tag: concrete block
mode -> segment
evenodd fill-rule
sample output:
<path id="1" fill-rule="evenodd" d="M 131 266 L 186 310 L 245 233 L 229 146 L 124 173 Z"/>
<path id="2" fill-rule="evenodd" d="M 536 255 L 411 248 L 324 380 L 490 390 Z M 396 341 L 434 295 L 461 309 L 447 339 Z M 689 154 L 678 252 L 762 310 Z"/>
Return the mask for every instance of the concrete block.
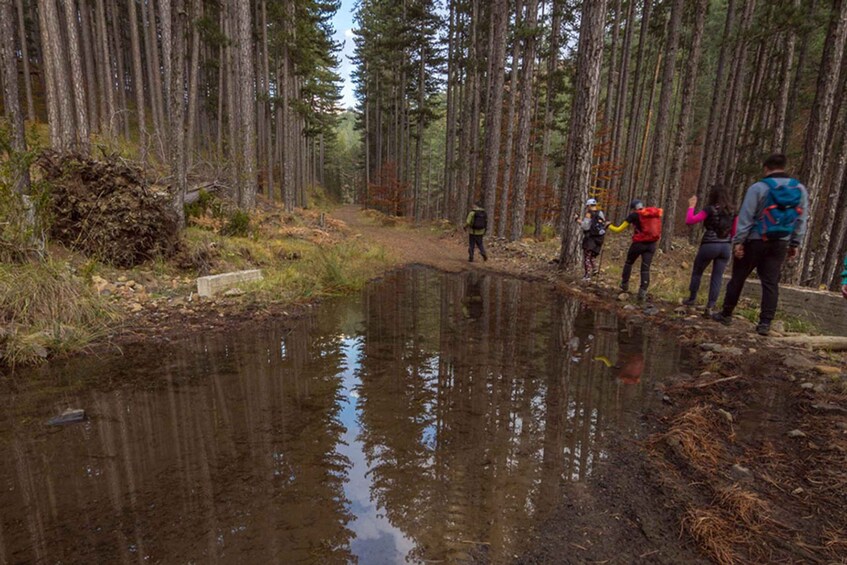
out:
<path id="1" fill-rule="evenodd" d="M 219 292 L 227 289 L 241 283 L 259 280 L 263 278 L 261 270 L 256 269 L 254 270 L 249 270 L 226 273 L 201 277 L 197 278 L 197 291 L 199 296 L 204 297 L 210 297 Z"/>
<path id="2" fill-rule="evenodd" d="M 847 302 L 838 293 L 802 287 L 780 285 L 778 312 L 782 312 L 811 322 L 822 332 L 835 335 L 847 335 Z M 741 296 L 757 303 L 761 300 L 761 285 L 759 281 L 751 278 L 747 280 Z"/>

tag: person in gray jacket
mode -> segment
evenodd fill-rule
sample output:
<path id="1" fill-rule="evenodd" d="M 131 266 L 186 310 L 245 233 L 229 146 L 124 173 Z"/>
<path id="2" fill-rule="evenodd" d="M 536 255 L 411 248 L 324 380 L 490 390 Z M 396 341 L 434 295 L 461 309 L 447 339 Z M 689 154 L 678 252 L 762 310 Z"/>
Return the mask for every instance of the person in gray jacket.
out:
<path id="1" fill-rule="evenodd" d="M 761 313 L 756 331 L 761 335 L 768 335 L 771 323 L 776 314 L 781 270 L 786 259 L 795 257 L 806 230 L 807 219 L 808 195 L 806 188 L 798 181 L 786 173 L 787 158 L 782 154 L 773 154 L 764 161 L 764 178 L 751 185 L 747 190 L 739 213 L 736 233 L 733 239 L 733 262 L 731 279 L 726 290 L 722 311 L 714 314 L 713 319 L 727 325 L 731 322 L 733 313 L 747 279 L 755 268 L 762 286 Z"/>
<path id="2" fill-rule="evenodd" d="M 597 200 L 593 198 L 589 198 L 586 202 L 584 215 L 581 217 L 577 215 L 574 220 L 579 224 L 583 234 L 582 249 L 583 247 L 583 262 L 584 274 L 583 281 L 590 281 L 592 276 L 596 273 L 597 268 L 595 264 L 595 260 L 600 254 L 602 249 L 607 223 L 604 213 L 599 209 Z"/>

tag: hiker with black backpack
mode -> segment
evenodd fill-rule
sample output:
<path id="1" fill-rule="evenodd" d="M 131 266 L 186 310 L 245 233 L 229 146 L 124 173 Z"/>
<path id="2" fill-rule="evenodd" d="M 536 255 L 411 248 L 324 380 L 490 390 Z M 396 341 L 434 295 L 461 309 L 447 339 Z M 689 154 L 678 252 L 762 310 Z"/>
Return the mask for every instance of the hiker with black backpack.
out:
<path id="1" fill-rule="evenodd" d="M 703 273 L 711 262 L 712 270 L 707 304 L 703 316 L 710 317 L 719 297 L 723 275 L 732 255 L 732 238 L 735 234 L 737 218 L 730 203 L 730 197 L 727 190 L 722 186 L 714 186 L 709 193 L 707 206 L 696 214 L 697 195 L 690 197 L 686 218 L 686 225 L 692 225 L 703 222 L 705 229 L 694 263 L 689 288 L 689 297 L 682 303 L 689 307 L 695 305 Z"/>
<path id="2" fill-rule="evenodd" d="M 487 254 L 484 248 L 483 238 L 487 231 L 487 215 L 480 202 L 476 202 L 466 218 L 465 229 L 469 234 L 469 248 L 468 246 L 469 257 L 468 261 L 473 262 L 474 258 L 475 248 L 478 248 L 483 260 L 487 261 Z"/>
<path id="3" fill-rule="evenodd" d="M 756 331 L 761 335 L 768 335 L 777 310 L 779 285 L 781 270 L 786 259 L 795 257 L 806 230 L 807 219 L 808 193 L 804 186 L 785 172 L 787 158 L 782 154 L 773 154 L 764 161 L 764 178 L 751 185 L 747 190 L 739 214 L 736 233 L 733 239 L 733 252 L 734 258 L 731 279 L 728 284 L 721 312 L 713 314 L 713 319 L 726 325 L 731 324 L 733 312 L 738 302 L 746 280 L 755 268 L 762 287 L 761 311 Z"/>
<path id="4" fill-rule="evenodd" d="M 640 256 L 641 260 L 641 280 L 637 298 L 641 301 L 646 299 L 650 281 L 650 267 L 657 248 L 657 241 L 661 238 L 663 209 L 654 207 L 646 207 L 641 200 L 635 199 L 630 203 L 630 213 L 619 226 L 608 225 L 608 229 L 614 233 L 619 233 L 631 225 L 634 227 L 634 231 L 623 269 L 620 287 L 623 292 L 629 292 L 629 282 L 634 263 Z"/>
<path id="5" fill-rule="evenodd" d="M 600 255 L 606 231 L 607 223 L 604 213 L 599 209 L 597 200 L 593 198 L 589 198 L 586 202 L 584 217 L 576 216 L 575 220 L 578 222 L 583 233 L 583 242 L 582 240 L 584 274 L 583 281 L 589 281 L 595 272 L 595 259 Z"/>

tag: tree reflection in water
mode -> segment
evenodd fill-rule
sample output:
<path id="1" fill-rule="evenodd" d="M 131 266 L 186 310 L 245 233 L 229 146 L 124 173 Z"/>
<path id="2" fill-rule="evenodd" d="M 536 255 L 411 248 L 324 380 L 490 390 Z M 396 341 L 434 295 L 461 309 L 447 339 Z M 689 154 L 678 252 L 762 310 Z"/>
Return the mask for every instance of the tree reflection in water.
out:
<path id="1" fill-rule="evenodd" d="M 640 435 L 639 409 L 650 400 L 651 376 L 673 370 L 680 359 L 672 340 L 661 340 L 654 332 L 621 325 L 612 314 L 592 311 L 537 284 L 476 273 L 447 275 L 424 269 L 406 269 L 369 286 L 360 296 L 326 303 L 292 327 L 273 327 L 214 337 L 195 337 L 181 343 L 109 359 L 81 358 L 6 382 L 0 396 L 0 449 L 0 562 L 251 562 L 312 563 L 485 560 L 502 563 L 519 550 L 535 524 L 561 499 L 563 482 L 586 480 L 605 457 L 603 437 L 611 429 L 635 438 Z M 47 417 L 68 406 L 84 407 L 93 417 L 87 423 L 61 429 L 42 426 Z"/>
<path id="2" fill-rule="evenodd" d="M 634 436 L 640 433 L 637 409 L 644 400 L 651 371 L 673 370 L 679 354 L 647 332 L 620 326 L 614 314 L 585 310 L 576 302 L 531 283 L 499 277 L 442 275 L 426 270 L 406 270 L 367 292 L 357 373 L 361 437 L 372 476 L 372 497 L 391 522 L 415 541 L 414 559 L 454 562 L 480 557 L 496 562 L 508 560 L 536 522 L 557 502 L 561 481 L 584 480 L 605 455 L 601 438 L 610 427 Z M 648 352 L 642 380 L 627 377 L 628 358 Z"/>

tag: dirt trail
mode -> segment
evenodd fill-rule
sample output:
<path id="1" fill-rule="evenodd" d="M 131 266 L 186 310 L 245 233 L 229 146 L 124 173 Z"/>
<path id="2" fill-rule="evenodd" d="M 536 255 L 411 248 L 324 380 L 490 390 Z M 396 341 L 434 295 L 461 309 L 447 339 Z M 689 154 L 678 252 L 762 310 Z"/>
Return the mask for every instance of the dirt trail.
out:
<path id="1" fill-rule="evenodd" d="M 488 262 L 483 262 L 478 256 L 473 264 L 467 262 L 467 237 L 461 232 L 452 232 L 438 233 L 431 230 L 380 226 L 378 221 L 365 215 L 357 205 L 345 205 L 334 211 L 332 216 L 345 222 L 352 231 L 361 235 L 368 241 L 380 245 L 401 264 L 419 264 L 433 267 L 448 272 L 460 272 L 471 268 L 502 272 L 515 272 L 514 264 L 492 255 Z"/>

